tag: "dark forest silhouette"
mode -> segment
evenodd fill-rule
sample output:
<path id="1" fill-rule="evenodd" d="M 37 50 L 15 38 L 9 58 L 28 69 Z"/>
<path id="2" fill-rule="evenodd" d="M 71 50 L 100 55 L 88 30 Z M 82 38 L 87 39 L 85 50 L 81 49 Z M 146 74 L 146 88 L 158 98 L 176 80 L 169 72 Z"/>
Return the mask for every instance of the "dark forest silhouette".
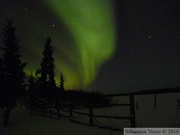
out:
<path id="1" fill-rule="evenodd" d="M 0 92 L 0 106 L 5 108 L 4 122 L 3 122 L 5 126 L 8 126 L 8 123 L 10 115 L 11 109 L 15 107 L 16 103 L 16 102 L 21 96 L 25 90 L 24 80 L 25 76 L 25 74 L 23 70 L 26 65 L 26 63 L 24 63 L 21 61 L 20 48 L 18 44 L 19 43 L 19 39 L 15 36 L 15 32 L 16 28 L 12 26 L 12 20 L 7 20 L 7 23 L 4 28 L 4 47 L 0 47 L 3 52 L 3 56 L 1 59 L 0 72 L 1 70 L 1 78 L 0 83 L 1 81 Z"/>
<path id="2" fill-rule="evenodd" d="M 35 110 L 36 114 L 41 111 L 42 116 L 46 116 L 47 109 L 50 109 L 50 115 L 52 105 L 56 109 L 58 117 L 60 118 L 59 108 L 65 103 L 74 104 L 80 104 L 86 106 L 95 106 L 105 104 L 109 104 L 112 100 L 109 98 L 102 98 L 103 92 L 87 92 L 80 90 L 73 90 L 65 91 L 64 86 L 64 77 L 61 72 L 60 79 L 60 86 L 57 86 L 54 79 L 55 75 L 54 70 L 55 68 L 53 54 L 53 48 L 51 45 L 51 37 L 48 37 L 45 42 L 42 54 L 42 59 L 40 63 L 40 68 L 36 70 L 35 75 L 31 74 L 28 81 L 28 84 L 25 84 L 24 80 L 25 78 L 24 68 L 27 64 L 22 62 L 21 57 L 20 51 L 21 47 L 18 45 L 19 41 L 15 34 L 16 28 L 12 24 L 12 20 L 7 20 L 7 23 L 4 27 L 4 46 L 0 48 L 3 52 L 3 55 L 0 59 L 0 107 L 4 109 L 4 119 L 3 124 L 7 127 L 9 122 L 10 114 L 11 110 L 16 106 L 17 102 L 21 102 L 21 104 L 26 105 L 31 111 L 31 115 Z"/>

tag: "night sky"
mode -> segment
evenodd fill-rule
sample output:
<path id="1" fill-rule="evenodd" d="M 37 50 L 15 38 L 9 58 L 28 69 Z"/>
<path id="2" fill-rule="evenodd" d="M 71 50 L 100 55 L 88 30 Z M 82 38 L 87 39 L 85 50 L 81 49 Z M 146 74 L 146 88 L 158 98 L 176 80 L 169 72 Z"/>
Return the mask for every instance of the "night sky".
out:
<path id="1" fill-rule="evenodd" d="M 180 87 L 180 0 L 115 0 L 111 1 L 105 0 L 23 0 L 0 0 L 0 32 L 3 33 L 3 27 L 6 22 L 6 18 L 13 19 L 14 24 L 17 28 L 17 36 L 21 39 L 20 44 L 23 48 L 22 49 L 23 60 L 28 63 L 25 70 L 28 75 L 40 66 L 42 48 L 46 38 L 52 36 L 52 45 L 55 51 L 56 76 L 56 80 L 59 81 L 60 72 L 63 72 L 65 79 L 65 87 L 68 89 L 81 89 L 98 90 L 110 93 L 118 93 L 143 90 Z M 2 47 L 2 33 L 0 39 L 0 44 Z"/>

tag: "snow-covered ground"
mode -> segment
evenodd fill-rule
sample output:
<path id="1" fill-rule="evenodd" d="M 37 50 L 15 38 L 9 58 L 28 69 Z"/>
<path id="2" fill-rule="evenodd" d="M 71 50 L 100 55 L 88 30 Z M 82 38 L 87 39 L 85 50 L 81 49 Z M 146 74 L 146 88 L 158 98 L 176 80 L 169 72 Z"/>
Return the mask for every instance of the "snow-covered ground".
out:
<path id="1" fill-rule="evenodd" d="M 180 125 L 180 109 L 178 106 L 177 100 L 180 99 L 180 93 L 168 93 L 164 94 L 157 94 L 156 97 L 156 108 L 154 107 L 155 101 L 155 95 L 139 95 L 135 96 L 135 103 L 138 103 L 138 110 L 137 108 L 135 109 L 136 113 L 136 125 L 140 127 L 179 127 Z"/>
<path id="2" fill-rule="evenodd" d="M 82 135 L 123 135 L 122 131 L 112 131 L 108 129 L 99 128 L 95 126 L 87 126 L 79 124 L 72 122 L 67 118 L 62 117 L 61 119 L 53 119 L 48 117 L 34 116 L 36 115 L 31 116 L 30 111 L 24 108 L 17 108 L 12 111 L 10 118 L 10 124 L 8 128 L 3 127 L 2 123 L 3 119 L 3 112 L 0 108 L 0 135 Z M 136 127 L 180 127 L 180 108 L 178 107 L 177 100 L 180 99 L 180 93 L 171 93 L 167 94 L 157 94 L 155 102 L 155 95 L 135 95 L 135 107 Z M 121 116 L 130 116 L 130 110 L 129 106 L 124 106 L 122 107 L 118 106 L 113 107 L 99 108 L 93 109 L 94 115 Z M 130 127 L 130 120 L 119 120 L 106 118 L 102 118 L 96 117 L 94 120 L 94 124 L 99 126 L 108 127 L 119 129 L 123 129 L 125 127 Z M 129 103 L 129 96 L 124 96 L 122 97 L 118 96 L 113 98 L 113 103 L 118 104 Z M 89 124 L 89 117 L 73 113 L 73 118 L 80 122 L 84 123 Z M 89 114 L 89 110 L 85 108 L 80 109 L 75 109 L 74 111 L 85 113 Z M 64 115 L 69 116 L 69 112 L 64 112 Z M 156 108 L 155 106 L 156 103 Z"/>
<path id="3" fill-rule="evenodd" d="M 61 117 L 63 118 L 59 119 L 53 119 L 46 117 L 37 116 L 33 115 L 33 116 L 30 115 L 30 111 L 24 108 L 15 108 L 11 113 L 9 127 L 5 128 L 1 123 L 0 126 L 0 135 L 121 135 L 123 134 L 122 131 L 113 131 L 106 129 L 102 129 L 97 127 L 81 125 L 82 124 L 77 124 L 69 121 L 69 119 Z M 2 124 L 3 118 L 3 112 L 0 108 L 0 121 Z"/>
<path id="4" fill-rule="evenodd" d="M 158 94 L 156 95 L 156 99 L 155 101 L 155 96 L 154 94 L 146 95 L 135 95 L 134 99 L 135 107 L 135 118 L 136 126 L 139 127 L 179 127 L 180 125 L 180 106 L 178 106 L 178 104 L 177 100 L 180 100 L 180 93 L 161 93 L 163 94 Z M 93 109 L 93 114 L 95 115 L 116 116 L 130 116 L 130 107 L 128 106 L 115 106 L 113 107 L 99 108 Z M 125 127 L 130 127 L 130 121 L 128 120 L 117 119 L 103 118 L 96 117 L 94 120 L 94 124 L 97 125 L 114 128 L 117 129 L 121 129 L 121 130 Z M 129 103 L 129 96 L 114 96 L 113 99 L 112 103 L 117 104 L 125 104 Z M 84 116 L 77 114 L 72 115 L 74 116 L 81 122 L 89 123 L 89 118 L 86 116 Z M 84 110 L 85 109 L 78 109 L 74 111 L 79 111 L 84 113 L 88 113 L 88 109 Z"/>

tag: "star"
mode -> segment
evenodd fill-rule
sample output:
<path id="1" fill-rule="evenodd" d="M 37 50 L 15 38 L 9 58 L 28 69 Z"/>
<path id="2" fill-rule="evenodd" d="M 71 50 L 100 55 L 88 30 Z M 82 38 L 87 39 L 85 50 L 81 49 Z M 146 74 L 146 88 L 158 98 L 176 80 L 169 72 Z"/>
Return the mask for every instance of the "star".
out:
<path id="1" fill-rule="evenodd" d="M 26 8 L 23 9 L 26 11 L 28 11 L 28 9 Z"/>

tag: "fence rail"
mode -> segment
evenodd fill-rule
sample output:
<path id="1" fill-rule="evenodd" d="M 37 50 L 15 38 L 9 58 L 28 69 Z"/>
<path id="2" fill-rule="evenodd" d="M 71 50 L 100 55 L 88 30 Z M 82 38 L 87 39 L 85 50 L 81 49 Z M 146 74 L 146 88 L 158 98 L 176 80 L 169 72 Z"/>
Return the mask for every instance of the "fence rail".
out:
<path id="1" fill-rule="evenodd" d="M 59 117 L 57 118 L 65 117 L 71 119 L 69 120 L 78 123 L 84 124 L 86 123 L 81 122 L 81 120 L 75 119 L 74 115 L 78 114 L 79 115 L 86 116 L 89 120 L 88 124 L 87 122 L 86 125 L 96 126 L 95 125 L 94 120 L 98 121 L 97 120 L 96 118 L 114 119 L 120 120 L 119 119 L 125 120 L 129 120 L 130 122 L 131 127 L 135 127 L 135 118 L 134 101 L 134 95 L 130 94 L 132 95 L 128 95 L 129 97 L 129 103 L 117 104 L 113 104 L 97 106 L 92 106 L 86 107 L 74 104 L 63 104 L 58 106 L 60 107 L 56 107 L 52 105 L 48 106 L 39 107 L 39 109 L 36 105 L 36 110 L 32 110 L 31 109 L 31 113 L 34 111 L 35 111 L 37 116 L 38 111 L 43 115 L 41 116 L 53 117 L 54 115 Z M 97 109 L 113 107 L 122 107 L 125 106 L 129 106 L 130 108 L 130 115 L 128 116 L 116 116 L 104 115 L 100 115 L 94 114 L 94 109 Z M 77 110 L 81 110 L 82 109 L 87 109 L 87 112 L 81 112 Z M 65 112 L 66 112 L 66 114 L 62 113 Z M 109 128 L 111 127 L 107 127 L 105 128 Z M 33 106 L 32 108 L 34 108 Z"/>
<path id="2" fill-rule="evenodd" d="M 112 94 L 114 95 L 105 95 L 102 97 L 122 97 L 127 96 L 129 100 L 129 103 L 115 104 L 104 105 L 98 106 L 93 107 L 93 106 L 86 107 L 86 108 L 83 106 L 72 104 L 61 105 L 57 108 L 53 107 L 54 106 L 49 107 L 51 113 L 50 116 L 55 115 L 59 116 L 65 117 L 69 118 L 69 120 L 74 122 L 83 124 L 88 125 L 94 126 L 95 124 L 94 120 L 98 121 L 95 119 L 97 118 L 114 119 L 121 120 L 119 119 L 125 120 L 129 120 L 131 128 L 132 127 L 136 127 L 135 116 L 135 107 L 134 96 L 139 95 L 159 94 L 172 93 L 180 93 L 180 89 L 176 89 L 170 90 L 172 89 L 168 89 L 164 90 L 158 90 L 146 91 L 142 91 L 134 93 Z M 129 107 L 129 116 L 117 116 L 103 115 L 99 115 L 94 113 L 94 109 L 108 108 L 111 107 L 123 107 L 125 106 Z M 75 119 L 75 116 L 76 114 L 84 116 L 88 118 L 88 123 L 84 123 L 79 119 Z M 88 109 L 86 113 L 84 112 L 80 112 L 81 109 Z M 66 116 L 64 113 L 62 112 L 66 112 Z M 156 100 L 155 98 L 155 102 L 156 103 Z M 180 103 L 179 101 L 178 103 Z M 155 106 L 157 105 L 155 104 Z M 107 126 L 106 128 L 108 128 Z M 53 110 L 55 111 L 52 111 Z"/>

